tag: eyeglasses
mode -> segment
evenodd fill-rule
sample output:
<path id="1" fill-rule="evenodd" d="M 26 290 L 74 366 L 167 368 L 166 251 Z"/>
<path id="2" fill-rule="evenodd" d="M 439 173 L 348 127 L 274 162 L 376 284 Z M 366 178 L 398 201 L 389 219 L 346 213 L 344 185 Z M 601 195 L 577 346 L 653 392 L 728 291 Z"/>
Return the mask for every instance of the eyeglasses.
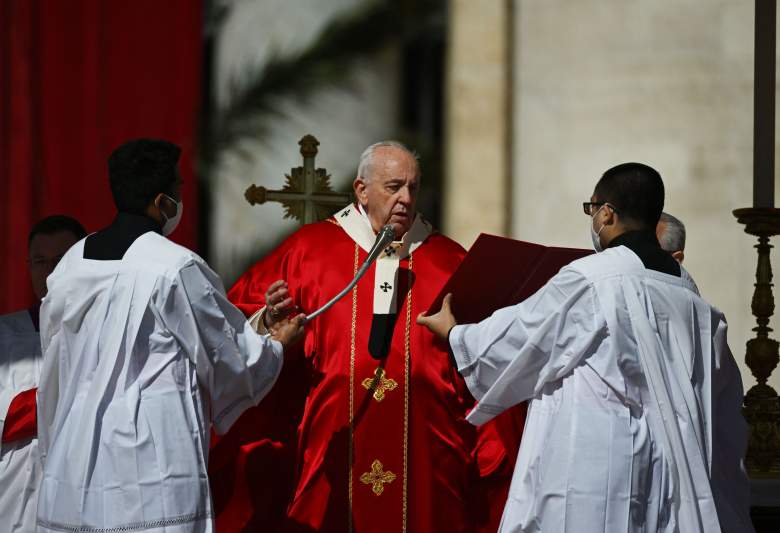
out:
<path id="1" fill-rule="evenodd" d="M 607 202 L 583 202 L 583 212 L 589 216 L 593 216 L 594 212 L 594 208 L 599 208 L 606 205 L 606 206 L 610 207 L 613 211 L 617 213 L 619 211 L 614 206 Z"/>

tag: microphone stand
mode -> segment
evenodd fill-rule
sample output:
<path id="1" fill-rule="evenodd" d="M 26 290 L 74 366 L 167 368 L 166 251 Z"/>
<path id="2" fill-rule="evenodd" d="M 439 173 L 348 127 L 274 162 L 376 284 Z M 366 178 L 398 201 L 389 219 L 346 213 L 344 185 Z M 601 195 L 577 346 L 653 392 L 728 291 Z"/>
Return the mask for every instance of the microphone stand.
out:
<path id="1" fill-rule="evenodd" d="M 377 235 L 375 242 L 368 254 L 366 259 L 357 272 L 353 280 L 347 286 L 328 302 L 318 309 L 306 317 L 304 323 L 308 323 L 331 307 L 349 292 L 354 287 L 367 271 L 371 265 L 378 257 L 385 248 L 393 241 L 395 233 L 392 225 L 386 224 Z"/>

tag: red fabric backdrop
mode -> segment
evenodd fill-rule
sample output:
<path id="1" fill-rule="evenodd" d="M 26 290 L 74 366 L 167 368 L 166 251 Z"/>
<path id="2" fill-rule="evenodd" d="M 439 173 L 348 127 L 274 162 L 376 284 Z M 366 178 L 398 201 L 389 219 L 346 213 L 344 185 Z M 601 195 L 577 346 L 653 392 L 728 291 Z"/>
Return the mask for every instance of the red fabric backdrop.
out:
<path id="1" fill-rule="evenodd" d="M 173 238 L 191 249 L 196 245 L 197 190 L 192 168 L 201 79 L 201 6 L 198 0 L 0 0 L 0 314 L 29 306 L 33 300 L 26 264 L 27 234 L 34 221 L 52 214 L 67 214 L 78 218 L 89 232 L 109 224 L 114 213 L 105 162 L 112 149 L 125 140 L 136 137 L 155 137 L 168 139 L 183 147 L 181 168 L 184 181 L 184 217 Z"/>

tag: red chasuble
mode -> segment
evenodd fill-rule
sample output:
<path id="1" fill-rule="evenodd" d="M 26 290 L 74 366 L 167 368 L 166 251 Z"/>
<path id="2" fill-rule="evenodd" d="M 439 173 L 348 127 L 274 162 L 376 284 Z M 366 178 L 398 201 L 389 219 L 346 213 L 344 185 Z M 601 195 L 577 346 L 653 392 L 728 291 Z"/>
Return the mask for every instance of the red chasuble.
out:
<path id="1" fill-rule="evenodd" d="M 415 323 L 416 316 L 427 309 L 465 254 L 463 249 L 451 240 L 434 232 L 400 262 L 397 277 L 397 315 L 388 356 L 379 360 L 369 354 L 368 345 L 374 311 L 375 265 L 349 294 L 310 324 L 299 352 L 288 351 L 279 381 L 258 407 L 248 410 L 231 430 L 213 444 L 209 467 L 219 532 L 249 530 L 277 531 L 378 532 L 469 532 L 498 527 L 496 510 L 503 507 L 511 469 L 502 464 L 508 456 L 495 430 L 476 429 L 464 420 L 473 400 L 448 356 L 446 345 L 435 342 L 431 332 Z M 313 312 L 348 284 L 367 254 L 334 219 L 305 226 L 247 272 L 229 292 L 230 299 L 248 315 L 263 307 L 265 289 L 279 278 L 287 281 L 294 300 L 306 312 Z M 485 494 L 503 494 L 498 501 L 488 502 Z M 491 484 L 484 475 L 505 474 Z"/>

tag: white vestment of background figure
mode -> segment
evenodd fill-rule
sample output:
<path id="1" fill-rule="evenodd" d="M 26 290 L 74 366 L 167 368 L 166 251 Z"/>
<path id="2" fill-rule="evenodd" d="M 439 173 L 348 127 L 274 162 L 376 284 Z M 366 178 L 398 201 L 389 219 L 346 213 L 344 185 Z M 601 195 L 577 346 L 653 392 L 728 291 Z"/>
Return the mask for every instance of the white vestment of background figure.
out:
<path id="1" fill-rule="evenodd" d="M 3 443 L 0 453 L 0 514 L 3 532 L 25 532 L 34 531 L 35 525 L 38 485 L 40 481 L 40 466 L 38 456 L 38 438 L 32 438 Z M 37 387 L 41 364 L 41 354 L 40 337 L 29 311 L 25 310 L 0 316 L 0 435 L 2 435 L 10 404 L 18 394 Z"/>

